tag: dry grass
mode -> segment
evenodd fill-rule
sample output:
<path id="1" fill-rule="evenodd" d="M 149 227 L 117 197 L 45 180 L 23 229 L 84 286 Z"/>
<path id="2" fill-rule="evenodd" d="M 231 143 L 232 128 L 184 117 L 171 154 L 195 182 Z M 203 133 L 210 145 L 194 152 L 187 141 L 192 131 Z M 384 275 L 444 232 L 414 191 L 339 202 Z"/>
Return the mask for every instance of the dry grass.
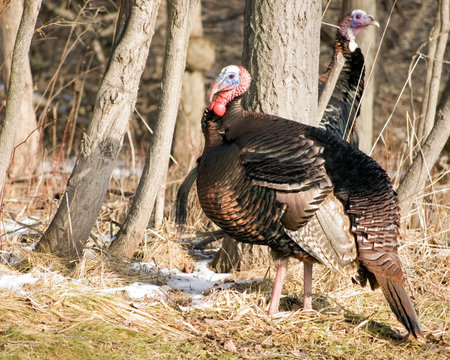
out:
<path id="1" fill-rule="evenodd" d="M 111 260 L 97 245 L 93 246 L 80 261 L 67 262 L 48 254 L 38 254 L 23 248 L 23 238 L 13 237 L 2 243 L 3 250 L 12 252 L 23 261 L 15 266 L 2 265 L 2 273 L 31 273 L 40 279 L 34 284 L 24 286 L 25 293 L 0 290 L 0 359 L 108 359 L 136 359 L 149 358 L 176 359 L 239 359 L 288 358 L 313 359 L 445 359 L 449 357 L 450 328 L 448 271 L 449 267 L 448 227 L 449 209 L 441 205 L 448 201 L 449 194 L 442 192 L 422 209 L 427 222 L 417 221 L 417 226 L 406 229 L 401 240 L 400 254 L 408 274 L 415 303 L 428 342 L 424 344 L 404 339 L 405 331 L 394 317 L 380 292 L 361 288 L 320 266 L 315 266 L 313 312 L 301 312 L 302 266 L 295 261 L 291 261 L 281 305 L 282 312 L 273 317 L 268 316 L 267 308 L 271 290 L 273 270 L 268 279 L 241 283 L 228 289 L 215 288 L 205 296 L 205 309 L 185 308 L 190 301 L 177 291 L 168 291 L 164 298 L 132 300 L 123 291 L 112 295 L 103 293 L 101 289 L 120 287 L 136 281 L 164 284 L 165 279 L 157 275 L 132 271 L 128 263 Z M 160 230 L 147 233 L 147 241 L 142 245 L 139 257 L 169 267 L 182 269 L 193 261 L 185 244 L 180 244 L 172 222 L 166 221 Z M 260 269 L 260 273 L 240 274 L 240 278 L 263 278 L 266 269 Z M 108 215 L 99 222 L 98 229 L 108 229 Z"/>
<path id="2" fill-rule="evenodd" d="M 0 264 L 0 274 L 30 273 L 39 279 L 35 284 L 25 286 L 22 292 L 0 289 L 0 359 L 280 359 L 450 359 L 450 288 L 449 283 L 450 251 L 449 247 L 450 201 L 448 168 L 442 168 L 440 173 L 432 173 L 433 183 L 404 220 L 400 254 L 409 278 L 410 286 L 427 340 L 426 344 L 403 339 L 404 330 L 392 314 L 380 291 L 373 292 L 359 287 L 320 266 L 314 267 L 314 312 L 301 312 L 302 266 L 292 260 L 285 286 L 280 313 L 271 318 L 267 313 L 274 271 L 263 281 L 267 268 L 235 275 L 240 279 L 258 279 L 226 289 L 215 288 L 205 296 L 206 307 L 201 309 L 185 308 L 190 299 L 176 291 L 168 290 L 165 298 L 130 299 L 125 292 L 105 294 L 102 289 L 120 287 L 138 281 L 165 285 L 166 279 L 158 274 L 138 273 L 131 270 L 128 263 L 112 260 L 106 255 L 107 238 L 117 232 L 127 213 L 138 179 L 134 176 L 113 179 L 92 236 L 89 250 L 82 259 L 71 262 L 46 254 L 35 253 L 23 247 L 36 240 L 36 236 L 21 237 L 17 235 L 1 240 L 0 248 L 20 259 L 20 263 L 13 265 Z M 77 148 L 79 131 L 73 143 L 59 144 L 56 135 L 65 124 L 56 117 L 48 123 L 46 149 L 51 148 L 47 156 L 51 161 L 51 175 L 10 184 L 4 205 L 1 222 L 21 221 L 27 217 L 35 219 L 32 229 L 38 233 L 44 231 L 56 209 L 58 194 L 64 189 L 69 173 L 63 171 L 64 158 Z M 88 51 L 94 62 L 82 65 L 93 34 L 83 30 L 76 38 L 72 38 L 72 22 L 68 22 L 65 36 L 61 36 L 62 27 L 45 25 L 46 39 L 35 44 L 39 49 L 33 56 L 37 89 L 46 89 L 53 73 L 37 69 L 54 69 L 63 63 L 55 62 L 53 38 L 72 44 L 77 44 L 61 69 L 59 82 L 71 85 L 42 94 L 48 98 L 49 113 L 59 114 L 58 101 L 50 105 L 50 99 L 62 90 L 76 99 L 74 82 L 87 80 L 83 98 L 94 100 L 104 64 L 93 50 Z M 392 110 L 392 99 L 396 98 L 405 79 L 410 58 L 416 49 L 413 41 L 408 52 L 395 41 L 408 41 L 408 36 L 398 36 L 393 31 L 384 45 L 386 54 L 380 64 L 380 83 L 387 82 L 376 98 L 375 114 L 377 119 L 387 119 Z M 189 244 L 181 243 L 171 221 L 167 220 L 160 229 L 149 231 L 137 256 L 139 260 L 155 262 L 161 267 L 189 269 L 195 261 L 188 252 Z M 405 142 L 403 119 L 410 109 L 410 100 L 406 93 L 384 135 L 383 142 L 377 148 L 374 156 L 386 169 L 401 169 L 412 146 Z M 214 38 L 219 56 L 211 75 L 228 63 L 240 63 L 242 31 L 240 15 L 220 22 L 205 21 L 205 31 Z M 145 118 L 154 116 L 160 79 L 156 68 L 164 48 L 152 45 L 152 58 L 137 106 Z M 193 232 L 204 231 L 209 225 L 193 195 L 189 204 L 188 228 Z M 169 177 L 167 196 L 170 204 L 185 170 L 175 165 Z M 106 12 L 86 21 L 100 31 L 112 31 L 111 14 Z M 222 2 L 208 1 L 203 5 L 211 18 L 223 14 Z M 83 103 L 76 125 L 78 131 L 89 122 L 89 106 Z M 137 145 L 147 133 L 133 123 Z M 228 3 L 234 9 L 243 7 L 243 2 L 234 0 Z M 145 153 L 145 146 L 136 146 L 136 159 Z M 413 73 L 416 85 L 422 80 L 423 72 Z M 91 11 L 88 6 L 78 10 L 84 16 Z M 426 37 L 429 30 L 410 33 Z M 125 142 L 125 159 L 132 147 Z M 164 37 L 155 37 L 154 43 L 164 43 Z M 381 120 L 375 124 L 377 131 L 384 126 Z"/>

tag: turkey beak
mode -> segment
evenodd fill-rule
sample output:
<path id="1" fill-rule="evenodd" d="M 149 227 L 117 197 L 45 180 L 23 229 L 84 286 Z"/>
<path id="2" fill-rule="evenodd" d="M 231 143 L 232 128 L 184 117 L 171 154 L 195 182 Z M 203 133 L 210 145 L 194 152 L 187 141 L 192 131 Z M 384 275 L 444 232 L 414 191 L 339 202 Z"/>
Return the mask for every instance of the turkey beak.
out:
<path id="1" fill-rule="evenodd" d="M 368 15 L 369 23 L 368 21 L 369 26 L 370 24 L 376 26 L 378 28 L 380 28 L 380 23 L 379 25 L 378 21 L 376 21 L 372 15 Z"/>
<path id="2" fill-rule="evenodd" d="M 220 81 L 216 80 L 211 87 L 209 91 L 209 102 L 211 103 L 214 97 L 214 95 L 222 91 L 227 85 Z"/>

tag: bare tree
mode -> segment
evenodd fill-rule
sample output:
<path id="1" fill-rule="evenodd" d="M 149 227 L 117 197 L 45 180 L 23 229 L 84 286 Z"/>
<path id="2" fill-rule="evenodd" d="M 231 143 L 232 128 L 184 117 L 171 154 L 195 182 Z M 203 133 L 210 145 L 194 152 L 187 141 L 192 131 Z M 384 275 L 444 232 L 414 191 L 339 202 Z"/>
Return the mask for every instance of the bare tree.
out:
<path id="1" fill-rule="evenodd" d="M 180 97 L 182 78 L 184 72 L 189 33 L 189 27 L 192 14 L 198 0 L 173 0 L 168 3 L 168 30 L 162 82 L 162 93 L 159 103 L 159 110 L 157 122 L 154 132 L 155 138 L 147 153 L 144 169 L 130 211 L 124 224 L 116 239 L 110 247 L 111 255 L 129 258 L 134 254 L 141 240 L 153 209 L 156 195 L 168 166 L 169 157 Z"/>
<path id="2" fill-rule="evenodd" d="M 244 107 L 250 110 L 260 111 L 277 115 L 316 126 L 320 120 L 317 115 L 317 102 L 318 82 L 317 82 L 320 33 L 321 7 L 321 2 L 317 0 L 312 0 L 301 2 L 296 1 L 276 2 L 265 0 L 247 0 L 245 13 L 243 63 L 250 71 L 252 75 L 252 84 L 244 100 Z M 222 247 L 212 264 L 215 269 L 221 271 L 229 271 L 233 269 L 247 270 L 262 263 L 268 264 L 272 261 L 268 248 L 264 247 L 238 243 L 228 236 L 224 236 Z"/>
<path id="3" fill-rule="evenodd" d="M 320 21 L 320 1 L 315 0 L 303 1 L 286 1 L 282 3 L 264 0 L 246 1 L 245 14 L 243 63 L 251 72 L 254 79 L 244 101 L 244 106 L 249 109 L 278 115 L 308 124 L 319 124 L 316 114 L 317 108 L 317 96 L 318 86 L 317 82 L 319 47 Z"/>
<path id="4" fill-rule="evenodd" d="M 5 118 L 0 129 L 0 197 L 3 198 L 4 185 L 6 181 L 7 172 L 10 165 L 13 149 L 16 130 L 20 128 L 24 97 L 27 91 L 26 87 L 27 77 L 29 74 L 29 64 L 28 55 L 29 49 L 41 3 L 41 0 L 31 0 L 25 2 L 22 18 L 15 40 L 14 49 L 12 57 L 7 99 L 6 112 Z"/>
<path id="5" fill-rule="evenodd" d="M 427 73 L 424 86 L 424 93 L 420 120 L 417 127 L 417 135 L 420 142 L 424 142 L 431 131 L 436 118 L 436 113 L 439 95 L 439 91 L 444 57 L 447 45 L 450 28 L 449 11 L 449 0 L 440 0 L 434 26 L 431 31 L 428 45 L 427 68 Z"/>
<path id="6" fill-rule="evenodd" d="M 443 94 L 441 113 L 436 116 L 440 85 L 442 73 L 442 66 L 444 62 L 444 57 L 448 41 L 448 34 L 450 30 L 450 21 L 448 15 L 450 11 L 450 0 L 440 0 L 434 26 L 431 32 L 428 45 L 427 68 L 427 74 L 424 86 L 424 92 L 421 115 L 417 128 L 417 153 L 413 161 L 402 180 L 398 189 L 398 193 L 401 205 L 403 215 L 407 215 L 414 200 L 414 197 L 422 193 L 429 178 L 432 167 L 437 160 L 449 137 L 450 133 L 450 107 L 448 94 Z M 444 91 L 448 90 L 448 86 L 446 86 Z"/>
<path id="7" fill-rule="evenodd" d="M 195 13 L 193 17 L 186 60 L 186 67 L 183 77 L 180 105 L 178 113 L 174 136 L 173 153 L 175 159 L 187 169 L 191 168 L 202 149 L 203 136 L 201 130 L 201 124 L 200 120 L 205 108 L 205 96 L 204 73 L 211 68 L 215 60 L 214 48 L 211 42 L 204 36 L 201 18 L 201 4 L 199 0 L 198 6 L 195 9 Z"/>
<path id="8" fill-rule="evenodd" d="M 397 191 L 401 203 L 401 207 L 403 215 L 407 214 L 414 200 L 414 197 L 420 195 L 424 190 L 424 186 L 426 182 L 430 177 L 430 173 L 431 169 L 437 160 L 450 135 L 450 97 L 447 97 L 447 100 L 443 107 L 438 114 L 437 120 L 427 138 L 416 157 L 404 176 Z"/>
<path id="9" fill-rule="evenodd" d="M 127 22 L 114 50 L 98 93 L 91 123 L 82 141 L 81 150 L 68 183 L 60 205 L 50 225 L 40 241 L 40 249 L 66 255 L 80 254 L 94 224 L 106 193 L 117 157 L 122 145 L 124 134 L 128 126 L 129 120 L 135 104 L 140 78 L 144 69 L 154 31 L 157 11 L 161 0 L 154 1 L 133 1 Z"/>
<path id="10" fill-rule="evenodd" d="M 356 129 L 359 141 L 359 149 L 367 153 L 369 152 L 372 146 L 373 138 L 373 110 L 375 91 L 375 62 L 376 48 L 377 28 L 372 26 L 366 28 L 359 36 L 358 43 L 364 55 L 365 65 L 365 82 L 364 91 L 360 105 L 360 120 L 356 122 Z M 347 13 L 355 9 L 362 9 L 369 14 L 376 16 L 377 6 L 376 1 L 354 0 L 343 0 L 343 12 Z"/>
<path id="11" fill-rule="evenodd" d="M 14 149 L 13 162 L 8 170 L 9 177 L 26 176 L 33 174 L 40 159 L 39 152 L 39 133 L 33 103 L 33 87 L 31 70 L 27 53 L 27 58 L 23 61 L 22 69 L 24 78 L 24 86 L 21 110 L 17 119 L 17 123 L 16 127 L 20 131 L 15 131 L 14 138 Z M 11 71 L 11 62 L 14 45 L 15 40 L 23 10 L 24 4 L 24 0 L 12 0 L 5 11 L 0 18 L 0 62 L 2 66 L 3 79 L 7 90 Z"/>
<path id="12" fill-rule="evenodd" d="M 183 76 L 180 103 L 176 122 L 172 149 L 172 153 L 177 165 L 185 170 L 190 169 L 201 152 L 203 141 L 200 119 L 205 108 L 205 95 L 204 72 L 211 68 L 215 60 L 214 45 L 204 36 L 201 15 L 201 2 L 199 1 L 195 9 L 193 14 L 186 59 L 186 67 Z M 165 177 L 157 196 L 154 211 L 154 227 L 159 227 L 162 223 L 164 214 L 166 179 Z"/>

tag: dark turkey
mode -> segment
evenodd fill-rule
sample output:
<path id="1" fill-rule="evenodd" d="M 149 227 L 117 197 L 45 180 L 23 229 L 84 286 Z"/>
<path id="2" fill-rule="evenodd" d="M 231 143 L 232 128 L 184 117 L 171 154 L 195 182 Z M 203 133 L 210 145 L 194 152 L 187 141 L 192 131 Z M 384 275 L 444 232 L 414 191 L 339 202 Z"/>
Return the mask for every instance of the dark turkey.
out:
<path id="1" fill-rule="evenodd" d="M 359 113 L 359 105 L 364 89 L 364 57 L 360 49 L 355 42 L 356 35 L 366 27 L 372 25 L 379 27 L 379 23 L 375 21 L 373 16 L 367 14 L 362 10 L 355 10 L 344 16 L 339 23 L 339 28 L 336 35 L 336 40 L 334 46 L 334 53 L 327 69 L 319 78 L 319 95 L 320 95 L 327 80 L 329 73 L 335 62 L 338 53 L 342 53 L 345 60 L 345 64 L 340 74 L 334 90 L 320 123 L 319 127 L 323 128 L 331 132 L 338 137 L 351 142 L 354 146 L 358 147 L 358 139 L 354 130 L 355 120 Z M 193 168 L 186 177 L 179 189 L 177 195 L 176 208 L 176 219 L 178 224 L 184 224 L 186 221 L 186 214 L 187 200 L 190 190 L 197 175 L 197 168 Z"/>
<path id="2" fill-rule="evenodd" d="M 364 79 L 365 75 L 364 56 L 355 41 L 356 35 L 366 27 L 372 25 L 379 27 L 379 23 L 375 20 L 373 16 L 367 14 L 362 10 L 355 10 L 343 17 L 339 24 L 339 29 L 337 30 L 333 56 L 327 70 L 319 78 L 319 94 L 322 92 L 331 70 L 339 53 L 343 55 L 345 63 L 332 94 L 319 126 L 331 132 L 340 138 L 351 142 L 354 146 L 358 147 L 358 139 L 354 131 L 356 118 L 359 114 L 359 105 L 364 89 Z"/>
<path id="3" fill-rule="evenodd" d="M 284 265 L 290 256 L 308 262 L 321 262 L 337 271 L 352 277 L 364 286 L 368 280 L 372 288 L 380 286 L 393 312 L 413 336 L 422 337 L 419 321 L 412 304 L 403 286 L 405 278 L 397 251 L 397 241 L 399 222 L 399 208 L 397 199 L 386 173 L 375 161 L 346 142 L 323 130 L 271 115 L 245 111 L 241 105 L 241 96 L 247 91 L 251 77 L 243 67 L 229 66 L 223 69 L 210 91 L 211 105 L 202 118 L 202 127 L 205 138 L 205 146 L 198 165 L 197 190 L 200 203 L 205 214 L 227 234 L 240 242 L 270 246 L 275 256 L 281 259 Z M 294 240 L 291 234 L 299 234 L 311 221 L 319 227 L 324 235 L 316 239 L 315 234 L 305 235 L 301 242 Z M 281 289 L 282 276 L 277 276 L 274 287 Z M 219 95 L 212 101 L 213 94 Z"/>

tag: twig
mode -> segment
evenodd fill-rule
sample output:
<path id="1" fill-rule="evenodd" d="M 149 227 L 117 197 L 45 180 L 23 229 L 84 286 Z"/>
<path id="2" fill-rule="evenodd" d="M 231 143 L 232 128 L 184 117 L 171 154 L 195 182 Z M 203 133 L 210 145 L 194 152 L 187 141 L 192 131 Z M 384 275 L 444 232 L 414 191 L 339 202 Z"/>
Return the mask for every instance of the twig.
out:
<path id="1" fill-rule="evenodd" d="M 223 233 L 222 232 L 222 236 L 218 237 L 212 236 L 206 238 L 201 241 L 194 246 L 194 249 L 198 250 L 202 250 L 203 249 L 211 243 L 218 240 L 222 239 L 225 234 Z"/>
<path id="2" fill-rule="evenodd" d="M 221 230 L 217 230 L 213 231 L 209 231 L 199 232 L 192 234 L 181 234 L 178 238 L 183 239 L 189 240 L 201 238 L 216 237 L 214 238 L 219 239 L 223 237 L 225 233 Z"/>
<path id="3" fill-rule="evenodd" d="M 330 99 L 332 95 L 338 79 L 343 67 L 345 63 L 345 59 L 341 53 L 338 53 L 335 63 L 333 65 L 321 95 L 319 99 L 318 106 L 318 119 L 322 119 L 324 113 Z"/>

